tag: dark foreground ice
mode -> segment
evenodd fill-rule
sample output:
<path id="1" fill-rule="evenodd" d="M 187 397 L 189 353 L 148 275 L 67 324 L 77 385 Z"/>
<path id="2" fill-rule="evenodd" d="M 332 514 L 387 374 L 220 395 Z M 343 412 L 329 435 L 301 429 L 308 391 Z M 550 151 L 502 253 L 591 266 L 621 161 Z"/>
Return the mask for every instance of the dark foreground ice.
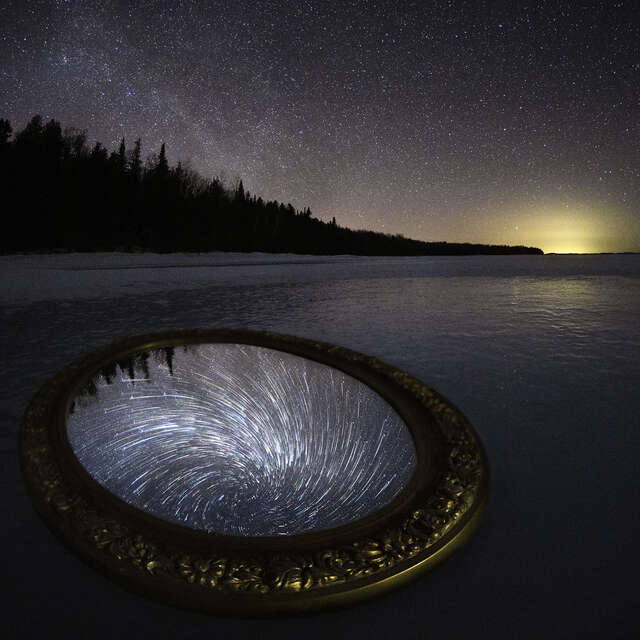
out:
<path id="1" fill-rule="evenodd" d="M 75 255 L 0 257 L 1 348 L 5 373 L 0 406 L 4 527 L 5 627 L 10 638 L 62 633 L 69 637 L 355 637 L 630 637 L 639 630 L 638 490 L 640 478 L 640 256 L 521 256 L 450 258 L 371 258 L 244 255 Z M 132 334 L 185 327 L 239 327 L 270 330 L 322 340 L 374 355 L 417 376 L 444 394 L 467 415 L 483 439 L 491 461 L 493 486 L 489 509 L 480 528 L 469 544 L 430 574 L 403 589 L 357 607 L 308 617 L 264 621 L 215 618 L 174 609 L 128 593 L 83 563 L 57 541 L 32 510 L 20 478 L 17 451 L 18 424 L 29 399 L 46 380 L 68 362 L 101 345 Z"/>

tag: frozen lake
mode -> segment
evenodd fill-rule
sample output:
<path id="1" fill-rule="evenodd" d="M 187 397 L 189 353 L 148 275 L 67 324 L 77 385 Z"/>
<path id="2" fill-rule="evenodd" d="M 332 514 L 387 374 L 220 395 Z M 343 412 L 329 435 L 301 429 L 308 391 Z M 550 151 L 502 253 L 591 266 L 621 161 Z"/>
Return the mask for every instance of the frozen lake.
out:
<path id="1" fill-rule="evenodd" d="M 264 637 L 410 637 L 467 635 L 477 637 L 623 637 L 639 631 L 637 576 L 640 570 L 636 541 L 640 530 L 637 508 L 640 480 L 640 256 L 528 256 L 391 258 L 242 255 L 75 254 L 52 256 L 0 256 L 1 349 L 6 375 L 2 390 L 2 475 L 5 511 L 5 595 L 13 612 L 8 625 L 11 637 L 27 637 L 43 632 L 99 637 L 116 636 L 118 622 L 126 618 L 130 637 Z M 469 544 L 437 569 L 406 588 L 354 608 L 306 617 L 264 621 L 215 618 L 178 610 L 132 595 L 86 566 L 56 540 L 32 510 L 21 483 L 17 450 L 18 425 L 28 401 L 44 381 L 73 359 L 114 340 L 138 333 L 188 327 L 238 327 L 288 333 L 337 344 L 377 357 L 411 373 L 444 394 L 466 414 L 485 443 L 492 469 L 492 494 L 485 520 Z"/>

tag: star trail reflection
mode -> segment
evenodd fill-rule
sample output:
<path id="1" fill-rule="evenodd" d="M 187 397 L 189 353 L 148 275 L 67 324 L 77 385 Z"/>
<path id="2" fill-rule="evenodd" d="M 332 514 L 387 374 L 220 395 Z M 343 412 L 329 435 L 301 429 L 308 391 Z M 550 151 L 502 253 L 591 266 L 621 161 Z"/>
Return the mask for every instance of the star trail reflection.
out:
<path id="1" fill-rule="evenodd" d="M 68 438 L 75 455 L 95 480 L 123 500 L 162 519 L 209 532 L 250 536 L 288 535 L 336 527 L 361 518 L 387 505 L 406 485 L 416 466 L 416 454 L 412 438 L 402 419 L 385 400 L 365 384 L 332 367 L 288 353 L 262 347 L 237 344 L 204 344 L 139 354 L 134 365 L 113 364 L 108 374 L 104 370 L 90 382 L 91 393 L 77 396 L 67 423 Z"/>

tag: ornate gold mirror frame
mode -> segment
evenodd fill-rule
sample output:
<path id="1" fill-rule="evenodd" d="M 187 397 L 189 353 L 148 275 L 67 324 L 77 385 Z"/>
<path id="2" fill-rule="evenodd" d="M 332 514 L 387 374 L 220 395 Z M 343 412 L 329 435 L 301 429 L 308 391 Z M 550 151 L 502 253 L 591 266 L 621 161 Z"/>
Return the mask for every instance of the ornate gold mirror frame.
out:
<path id="1" fill-rule="evenodd" d="M 130 338 L 98 350 L 66 367 L 43 386 L 28 406 L 22 422 L 20 449 L 23 477 L 36 510 L 55 533 L 89 563 L 113 579 L 143 595 L 186 608 L 233 615 L 265 615 L 302 612 L 352 603 L 397 587 L 433 567 L 466 541 L 476 528 L 489 496 L 489 471 L 481 441 L 465 417 L 442 396 L 415 378 L 374 358 L 328 344 L 271 333 L 228 329 L 198 330 L 159 333 Z M 356 521 L 335 528 L 294 535 L 256 537 L 221 535 L 174 524 L 129 505 L 99 484 L 80 463 L 69 443 L 66 418 L 78 393 L 101 368 L 148 350 L 215 343 L 256 345 L 306 358 L 339 370 L 367 385 L 391 405 L 407 426 L 414 441 L 417 460 L 416 469 L 403 490 L 386 506 Z"/>

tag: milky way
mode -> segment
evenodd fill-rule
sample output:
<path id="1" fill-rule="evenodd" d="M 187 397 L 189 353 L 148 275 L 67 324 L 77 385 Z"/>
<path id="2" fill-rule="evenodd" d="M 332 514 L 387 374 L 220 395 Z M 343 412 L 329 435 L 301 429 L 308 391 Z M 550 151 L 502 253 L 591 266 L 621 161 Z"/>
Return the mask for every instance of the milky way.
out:
<path id="1" fill-rule="evenodd" d="M 124 136 L 129 147 L 140 134 L 144 153 L 157 152 L 166 141 L 170 161 L 186 160 L 207 177 L 223 173 L 229 183 L 240 177 L 250 192 L 313 209 L 313 215 L 348 226 L 408 235 L 419 239 L 539 245 L 545 250 L 640 250 L 640 15 L 635 1 L 581 2 L 557 0 L 522 2 L 454 1 L 445 2 L 262 0 L 125 2 L 41 0 L 3 3 L 0 39 L 0 114 L 20 129 L 35 112 L 90 131 L 89 136 L 115 149 Z M 588 236 L 575 243 L 575 233 Z"/>
<path id="2" fill-rule="evenodd" d="M 176 350 L 170 367 L 162 351 L 153 352 L 148 360 L 148 374 L 139 368 L 133 373 L 121 370 L 109 383 L 103 375 L 96 377 L 96 394 L 79 397 L 68 420 L 68 440 L 81 463 L 100 484 L 127 502 L 158 517 L 196 529 L 233 535 L 287 535 L 331 528 L 362 518 L 390 502 L 406 484 L 417 465 L 413 440 L 404 422 L 386 401 L 366 385 L 336 369 L 286 353 L 260 347 L 229 344 L 212 344 Z"/>

